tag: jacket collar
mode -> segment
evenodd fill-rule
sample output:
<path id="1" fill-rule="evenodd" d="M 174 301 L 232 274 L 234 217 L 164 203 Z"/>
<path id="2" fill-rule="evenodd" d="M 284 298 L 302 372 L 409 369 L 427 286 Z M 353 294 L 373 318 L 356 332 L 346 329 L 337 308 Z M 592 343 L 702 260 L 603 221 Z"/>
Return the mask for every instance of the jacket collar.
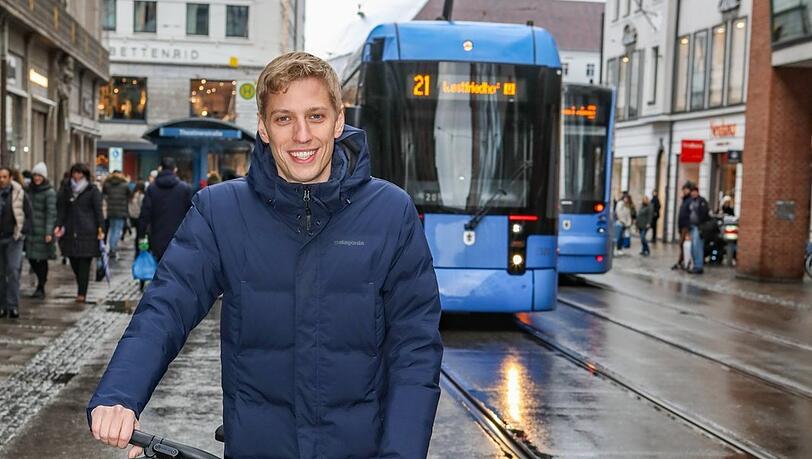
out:
<path id="1" fill-rule="evenodd" d="M 351 202 L 352 196 L 359 186 L 370 180 L 370 163 L 365 131 L 346 125 L 343 134 L 335 141 L 331 169 L 331 176 L 327 182 L 309 185 L 311 196 L 331 213 L 336 213 Z M 255 146 L 251 155 L 251 164 L 247 178 L 249 185 L 261 198 L 279 209 L 301 209 L 304 185 L 297 183 L 289 183 L 278 175 L 276 165 L 269 145 L 264 143 L 257 133 Z"/>

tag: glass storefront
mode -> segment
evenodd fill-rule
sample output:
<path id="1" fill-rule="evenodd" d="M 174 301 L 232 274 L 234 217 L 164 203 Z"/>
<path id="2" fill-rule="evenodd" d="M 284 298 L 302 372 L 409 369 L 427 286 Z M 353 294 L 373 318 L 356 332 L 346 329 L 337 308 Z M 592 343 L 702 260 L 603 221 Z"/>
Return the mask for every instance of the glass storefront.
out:
<path id="1" fill-rule="evenodd" d="M 190 116 L 195 117 L 214 118 L 230 122 L 234 122 L 236 118 L 235 104 L 236 102 L 236 86 L 237 82 L 232 80 L 225 81 L 217 80 L 198 79 L 190 81 Z"/>
<path id="2" fill-rule="evenodd" d="M 127 76 L 114 76 L 108 84 L 100 87 L 100 95 L 98 109 L 100 120 L 142 121 L 146 120 L 147 100 L 147 79 Z"/>

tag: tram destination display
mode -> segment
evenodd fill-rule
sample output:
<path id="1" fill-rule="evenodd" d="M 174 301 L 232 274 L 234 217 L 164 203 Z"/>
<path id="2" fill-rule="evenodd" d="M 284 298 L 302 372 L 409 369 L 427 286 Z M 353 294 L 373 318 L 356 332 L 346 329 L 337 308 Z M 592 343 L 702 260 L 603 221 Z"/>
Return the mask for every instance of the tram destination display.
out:
<path id="1" fill-rule="evenodd" d="M 407 97 L 415 99 L 470 99 L 483 98 L 501 100 L 512 102 L 524 100 L 525 94 L 523 90 L 525 85 L 523 80 L 508 76 L 502 77 L 495 77 L 491 75 L 485 78 L 457 75 L 422 73 L 416 73 L 407 75 L 406 87 L 407 91 Z"/>

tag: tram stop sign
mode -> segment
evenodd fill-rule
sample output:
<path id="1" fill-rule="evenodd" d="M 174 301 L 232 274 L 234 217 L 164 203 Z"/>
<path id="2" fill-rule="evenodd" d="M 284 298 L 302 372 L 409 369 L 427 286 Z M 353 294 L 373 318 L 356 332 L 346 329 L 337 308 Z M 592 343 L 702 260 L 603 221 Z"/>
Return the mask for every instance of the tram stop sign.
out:
<path id="1" fill-rule="evenodd" d="M 247 82 L 240 85 L 239 92 L 241 97 L 246 100 L 250 100 L 254 98 L 256 93 L 255 87 L 253 83 Z"/>

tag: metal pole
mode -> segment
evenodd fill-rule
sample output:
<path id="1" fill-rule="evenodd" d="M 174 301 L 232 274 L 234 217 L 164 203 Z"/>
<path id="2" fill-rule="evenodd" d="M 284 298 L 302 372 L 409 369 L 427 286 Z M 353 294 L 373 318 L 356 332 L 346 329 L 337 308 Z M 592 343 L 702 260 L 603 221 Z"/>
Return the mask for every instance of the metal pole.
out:
<path id="1" fill-rule="evenodd" d="M 7 89 L 7 73 L 8 23 L 6 16 L 4 14 L 0 19 L 0 28 L 2 28 L 2 43 L 0 43 L 0 153 L 0 164 L 11 167 L 11 163 L 8 150 L 7 135 L 7 131 L 6 127 L 7 123 L 7 103 L 6 99 Z"/>
<path id="2" fill-rule="evenodd" d="M 605 35 L 604 29 L 605 13 L 601 13 L 600 35 L 599 66 L 599 84 L 603 84 L 603 71 L 604 43 Z"/>
<path id="3" fill-rule="evenodd" d="M 447 21 L 451 21 L 452 17 L 453 5 L 453 0 L 445 0 L 443 8 L 442 18 Z"/>

